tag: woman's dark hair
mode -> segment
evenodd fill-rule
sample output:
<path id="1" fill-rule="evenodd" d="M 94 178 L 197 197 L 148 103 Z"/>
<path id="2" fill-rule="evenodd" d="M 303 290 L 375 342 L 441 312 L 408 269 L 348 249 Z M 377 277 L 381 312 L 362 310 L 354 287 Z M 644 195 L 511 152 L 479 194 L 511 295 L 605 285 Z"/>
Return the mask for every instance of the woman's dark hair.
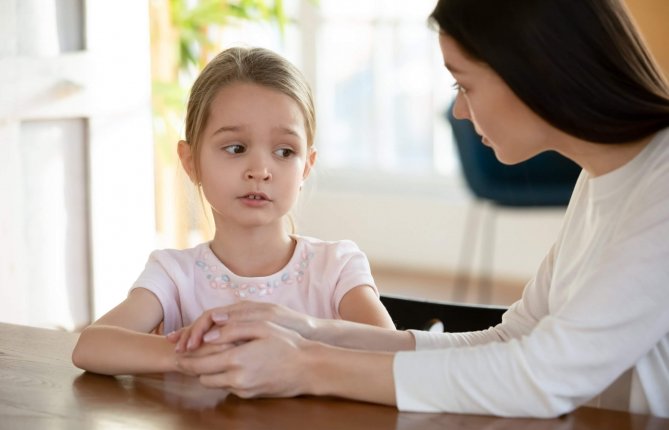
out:
<path id="1" fill-rule="evenodd" d="M 429 18 L 445 33 L 454 39 L 472 59 L 486 63 L 503 79 L 521 100 L 540 116 L 557 128 L 576 137 L 599 143 L 620 143 L 642 138 L 669 126 L 669 87 L 644 45 L 635 27 L 620 0 L 440 0 Z"/>

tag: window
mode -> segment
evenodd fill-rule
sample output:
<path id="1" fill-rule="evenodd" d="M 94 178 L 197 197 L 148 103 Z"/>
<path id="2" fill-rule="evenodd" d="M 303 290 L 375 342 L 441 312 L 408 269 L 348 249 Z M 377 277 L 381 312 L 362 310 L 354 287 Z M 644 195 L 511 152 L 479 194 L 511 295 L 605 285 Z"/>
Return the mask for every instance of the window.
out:
<path id="1" fill-rule="evenodd" d="M 319 118 L 318 144 L 320 151 L 320 162 L 330 168 L 342 168 L 369 171 L 398 172 L 417 175 L 449 174 L 454 168 L 450 132 L 442 115 L 454 93 L 450 88 L 453 80 L 444 69 L 437 41 L 437 32 L 428 27 L 427 18 L 434 5 L 434 0 L 416 0 L 410 3 L 400 0 L 322 0 L 317 11 L 317 28 L 315 52 L 304 59 L 314 61 L 316 98 Z"/>
<path id="2" fill-rule="evenodd" d="M 229 20 L 222 26 L 207 28 L 211 45 L 201 57 L 211 57 L 223 49 L 234 46 L 261 46 L 278 52 L 302 70 L 313 89 L 317 111 L 316 146 L 319 152 L 318 163 L 305 187 L 317 189 L 318 198 L 328 200 L 328 191 L 361 193 L 370 201 L 376 194 L 397 196 L 416 195 L 461 201 L 465 195 L 460 179 L 449 126 L 443 115 L 454 94 L 451 75 L 444 68 L 437 40 L 438 33 L 429 27 L 427 19 L 434 5 L 434 0 L 355 0 L 283 0 L 287 22 L 282 32 L 278 30 L 275 19 Z M 166 247 L 194 245 L 210 237 L 212 223 L 203 221 L 200 201 L 183 174 L 181 180 L 174 181 L 175 172 L 180 171 L 173 147 L 177 138 L 167 139 L 167 151 L 155 151 L 159 154 L 170 154 L 170 168 L 164 168 L 165 160 L 158 162 L 158 229 L 161 243 Z M 174 126 L 183 137 L 183 116 L 178 114 Z M 199 69 L 181 83 L 185 88 L 190 86 Z M 176 194 L 190 199 L 191 203 L 186 210 L 181 199 L 173 199 Z M 309 205 L 319 205 L 305 189 L 309 197 Z M 408 220 L 412 213 L 401 214 Z M 342 205 L 356 205 L 346 200 Z"/>
<path id="3" fill-rule="evenodd" d="M 318 124 L 316 143 L 319 150 L 319 170 L 326 169 L 331 172 L 356 170 L 357 174 L 376 173 L 403 173 L 422 177 L 450 175 L 457 169 L 449 127 L 443 115 L 454 94 L 451 75 L 444 69 L 437 41 L 437 32 L 428 26 L 427 18 L 434 6 L 434 0 L 415 0 L 409 3 L 402 0 L 320 0 L 317 5 L 307 0 L 285 1 L 285 6 L 291 20 L 282 37 L 271 24 L 246 23 L 227 28 L 221 37 L 226 47 L 239 44 L 264 46 L 280 53 L 296 64 L 307 75 L 315 94 Z"/>

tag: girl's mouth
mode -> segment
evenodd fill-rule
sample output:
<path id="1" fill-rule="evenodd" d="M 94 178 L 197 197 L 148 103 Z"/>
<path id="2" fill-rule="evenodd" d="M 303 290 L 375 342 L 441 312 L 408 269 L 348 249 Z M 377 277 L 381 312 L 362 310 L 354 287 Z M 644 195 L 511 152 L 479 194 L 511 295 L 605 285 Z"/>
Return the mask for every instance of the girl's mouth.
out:
<path id="1" fill-rule="evenodd" d="M 244 199 L 256 201 L 270 201 L 269 197 L 263 193 L 251 193 L 244 195 L 240 198 Z"/>

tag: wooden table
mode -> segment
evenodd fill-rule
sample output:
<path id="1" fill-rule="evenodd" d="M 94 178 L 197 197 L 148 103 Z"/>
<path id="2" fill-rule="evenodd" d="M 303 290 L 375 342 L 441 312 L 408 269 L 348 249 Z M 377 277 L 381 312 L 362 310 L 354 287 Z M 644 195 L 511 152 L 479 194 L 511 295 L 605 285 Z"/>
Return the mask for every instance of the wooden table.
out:
<path id="1" fill-rule="evenodd" d="M 331 398 L 304 397 L 291 399 L 268 399 L 244 400 L 219 390 L 207 389 L 199 385 L 197 379 L 177 374 L 111 377 L 85 373 L 71 365 L 70 354 L 77 338 L 76 334 L 0 323 L 0 429 L 116 429 L 300 429 L 384 430 L 389 429 L 496 429 L 531 430 L 566 429 L 669 429 L 669 420 L 640 415 L 586 408 L 582 408 L 562 418 L 549 420 L 531 419 L 514 419 L 452 414 L 426 414 L 398 412 L 395 408 Z"/>

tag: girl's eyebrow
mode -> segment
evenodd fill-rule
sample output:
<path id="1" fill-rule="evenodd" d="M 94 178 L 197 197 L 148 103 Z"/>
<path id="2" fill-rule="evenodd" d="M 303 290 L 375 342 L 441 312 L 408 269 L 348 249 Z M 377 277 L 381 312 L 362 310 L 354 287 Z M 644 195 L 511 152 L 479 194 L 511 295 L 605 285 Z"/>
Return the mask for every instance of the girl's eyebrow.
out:
<path id="1" fill-rule="evenodd" d="M 301 137 L 299 133 L 295 130 L 293 128 L 287 127 L 277 127 L 274 129 L 282 134 L 287 134 L 292 135 L 297 137 Z"/>
<path id="2" fill-rule="evenodd" d="M 238 132 L 243 130 L 247 128 L 247 126 L 241 125 L 236 125 L 232 126 L 223 126 L 219 128 L 212 133 L 212 137 L 220 133 L 231 132 Z M 301 137 L 301 134 L 293 128 L 280 126 L 274 128 L 274 131 L 278 132 L 282 134 L 287 134 L 292 135 L 297 137 Z"/>
<path id="3" fill-rule="evenodd" d="M 246 127 L 242 126 L 222 126 L 212 133 L 212 137 L 213 136 L 220 133 L 229 132 L 236 132 L 241 130 Z"/>

